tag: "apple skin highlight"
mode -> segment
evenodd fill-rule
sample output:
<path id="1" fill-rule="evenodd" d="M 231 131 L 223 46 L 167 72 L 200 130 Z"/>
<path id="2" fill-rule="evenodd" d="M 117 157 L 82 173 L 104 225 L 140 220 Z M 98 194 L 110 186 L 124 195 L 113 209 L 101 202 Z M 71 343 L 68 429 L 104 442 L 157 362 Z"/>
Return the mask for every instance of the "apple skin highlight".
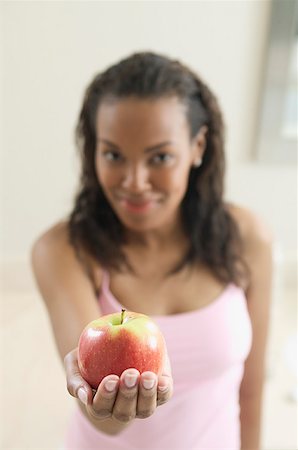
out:
<path id="1" fill-rule="evenodd" d="M 78 359 L 79 369 L 83 377 L 93 389 L 96 389 L 104 377 L 111 374 L 115 374 L 120 377 L 123 371 L 129 368 L 135 368 L 141 373 L 145 371 L 151 371 L 160 376 L 162 370 L 165 356 L 165 344 L 163 336 L 157 325 L 147 315 L 126 311 L 121 313 L 109 314 L 91 322 L 87 325 L 80 336 L 78 348 Z"/>

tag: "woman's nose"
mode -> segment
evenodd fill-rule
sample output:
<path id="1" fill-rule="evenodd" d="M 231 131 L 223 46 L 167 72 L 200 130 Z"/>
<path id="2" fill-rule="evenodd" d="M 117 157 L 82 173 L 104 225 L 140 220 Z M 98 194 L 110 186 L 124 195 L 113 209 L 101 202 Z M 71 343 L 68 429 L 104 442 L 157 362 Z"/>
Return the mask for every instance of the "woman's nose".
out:
<path id="1" fill-rule="evenodd" d="M 150 187 L 148 176 L 148 172 L 147 168 L 142 165 L 133 164 L 127 167 L 124 175 L 122 183 L 122 187 L 130 192 L 134 193 L 138 193 L 142 192 Z"/>

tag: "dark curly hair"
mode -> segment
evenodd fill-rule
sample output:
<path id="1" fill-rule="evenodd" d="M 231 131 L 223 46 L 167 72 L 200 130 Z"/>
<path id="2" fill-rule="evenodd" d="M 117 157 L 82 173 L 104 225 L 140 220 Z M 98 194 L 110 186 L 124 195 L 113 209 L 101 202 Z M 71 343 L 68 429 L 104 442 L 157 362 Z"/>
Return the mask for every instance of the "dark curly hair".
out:
<path id="1" fill-rule="evenodd" d="M 124 229 L 108 202 L 98 181 L 95 168 L 96 133 L 95 124 L 96 114 L 100 103 L 110 98 L 122 99 L 132 96 L 143 99 L 153 99 L 175 96 L 187 106 L 187 116 L 191 138 L 195 136 L 204 124 L 208 127 L 204 157 L 201 166 L 190 171 L 187 191 L 181 205 L 184 229 L 190 243 L 190 247 L 178 266 L 174 267 L 171 273 L 175 273 L 188 264 L 199 262 L 205 264 L 220 281 L 239 283 L 247 274 L 247 267 L 242 258 L 242 244 L 239 231 L 223 200 L 223 186 L 225 166 L 224 153 L 224 129 L 222 116 L 216 98 L 203 81 L 194 73 L 179 61 L 151 52 L 144 52 L 134 54 L 112 66 L 102 73 L 96 75 L 86 90 L 76 129 L 76 142 L 81 155 L 82 169 L 79 189 L 76 196 L 73 209 L 68 219 L 68 228 L 70 241 L 80 259 L 85 251 L 104 267 L 119 270 L 129 266 L 122 249 L 125 242 Z"/>

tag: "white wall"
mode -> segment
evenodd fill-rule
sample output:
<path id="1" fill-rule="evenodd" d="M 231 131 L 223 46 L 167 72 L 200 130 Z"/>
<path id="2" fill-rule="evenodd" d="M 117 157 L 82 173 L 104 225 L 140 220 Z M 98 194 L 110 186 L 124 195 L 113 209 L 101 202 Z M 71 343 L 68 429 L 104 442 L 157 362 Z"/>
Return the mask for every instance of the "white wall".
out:
<path id="1" fill-rule="evenodd" d="M 2 242 L 1 255 L 3 262 L 27 260 L 30 246 L 36 235 L 69 211 L 75 189 L 78 169 L 74 147 L 73 132 L 84 89 L 94 74 L 133 52 L 141 50 L 159 51 L 183 60 L 203 76 L 217 95 L 225 115 L 227 127 L 227 155 L 228 161 L 227 194 L 230 199 L 252 208 L 263 216 L 270 224 L 286 254 L 293 255 L 296 248 L 296 169 L 292 167 L 269 166 L 255 162 L 251 159 L 254 149 L 263 60 L 270 5 L 269 1 L 249 1 L 145 2 L 1 2 L 2 24 L 2 149 L 2 223 L 1 228 Z"/>

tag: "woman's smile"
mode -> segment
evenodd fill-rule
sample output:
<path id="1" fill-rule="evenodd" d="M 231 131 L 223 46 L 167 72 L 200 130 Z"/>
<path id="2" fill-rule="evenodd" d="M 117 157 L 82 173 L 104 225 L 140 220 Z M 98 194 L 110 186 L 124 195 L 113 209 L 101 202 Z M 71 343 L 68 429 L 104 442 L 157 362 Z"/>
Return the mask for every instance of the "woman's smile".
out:
<path id="1" fill-rule="evenodd" d="M 135 214 L 145 214 L 149 212 L 161 202 L 161 198 L 153 195 L 149 196 L 133 196 L 126 194 L 121 194 L 115 195 L 115 199 L 121 207 L 123 209 L 127 212 Z"/>
<path id="2" fill-rule="evenodd" d="M 136 214 L 141 214 L 149 212 L 154 206 L 156 202 L 152 200 L 138 201 L 134 201 L 127 199 L 121 199 L 120 202 L 121 206 L 129 212 Z"/>

